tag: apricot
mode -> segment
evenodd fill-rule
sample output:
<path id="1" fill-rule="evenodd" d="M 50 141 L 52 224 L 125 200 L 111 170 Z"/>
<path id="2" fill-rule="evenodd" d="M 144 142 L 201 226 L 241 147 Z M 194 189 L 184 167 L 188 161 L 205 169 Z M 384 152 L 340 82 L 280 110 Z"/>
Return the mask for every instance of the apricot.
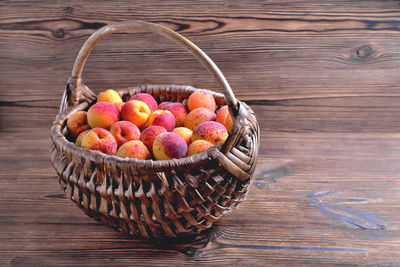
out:
<path id="1" fill-rule="evenodd" d="M 189 146 L 191 142 L 192 132 L 192 130 L 188 128 L 184 127 L 176 127 L 172 132 L 177 134 L 183 138 L 187 144 Z"/>
<path id="2" fill-rule="evenodd" d="M 187 145 L 185 141 L 178 135 L 174 133 L 169 132 L 158 135 L 154 141 L 153 148 L 153 153 L 154 157 L 158 160 L 167 160 L 175 158 L 182 158 L 186 156 L 187 150 Z"/>
<path id="3" fill-rule="evenodd" d="M 84 131 L 79 134 L 75 141 L 75 143 L 77 146 L 81 146 L 82 138 L 91 130 L 89 129 L 88 129 Z"/>
<path id="4" fill-rule="evenodd" d="M 214 121 L 208 121 L 200 124 L 193 130 L 192 138 L 192 142 L 202 139 L 210 142 L 215 145 L 222 143 L 227 139 L 228 135 L 227 131 L 224 125 Z"/>
<path id="5" fill-rule="evenodd" d="M 214 146 L 213 144 L 205 140 L 197 140 L 190 144 L 190 145 L 188 149 L 187 156 L 191 156 L 192 155 L 201 153 L 205 151 L 210 147 Z"/>
<path id="6" fill-rule="evenodd" d="M 124 158 L 126 157 L 131 158 L 136 158 L 142 160 L 147 160 L 151 158 L 151 157 L 150 153 L 148 149 L 141 141 L 137 140 L 132 140 L 123 144 L 118 150 L 116 154 L 116 156 L 118 156 Z"/>
<path id="7" fill-rule="evenodd" d="M 169 111 L 165 110 L 156 110 L 150 114 L 148 121 L 146 125 L 147 127 L 152 126 L 161 126 L 165 128 L 168 132 L 172 131 L 175 127 L 176 122 L 175 119 L 174 115 Z"/>
<path id="8" fill-rule="evenodd" d="M 129 100 L 138 100 L 143 102 L 147 104 L 151 111 L 152 112 L 158 109 L 158 105 L 156 101 L 152 95 L 145 93 L 140 93 L 132 96 Z"/>
<path id="9" fill-rule="evenodd" d="M 119 112 L 121 112 L 122 106 L 126 103 L 124 102 L 117 102 L 113 104 L 118 108 Z"/>
<path id="10" fill-rule="evenodd" d="M 124 120 L 129 121 L 136 125 L 138 127 L 140 127 L 144 125 L 147 121 L 151 112 L 150 109 L 146 103 L 138 100 L 130 100 L 124 104 L 121 110 L 121 115 L 123 119 Z"/>
<path id="11" fill-rule="evenodd" d="M 134 124 L 128 121 L 118 121 L 112 125 L 110 129 L 110 133 L 114 136 L 119 146 L 131 140 L 139 140 L 141 134 L 139 128 Z"/>
<path id="12" fill-rule="evenodd" d="M 87 113 L 87 117 L 88 123 L 91 128 L 103 128 L 109 130 L 112 125 L 117 121 L 119 121 L 120 117 L 120 113 L 117 107 L 114 105 L 110 103 L 106 102 L 99 102 L 90 107 Z"/>
<path id="13" fill-rule="evenodd" d="M 153 145 L 155 139 L 159 134 L 166 133 L 167 131 L 164 127 L 160 126 L 150 126 L 142 131 L 142 132 L 139 139 L 145 144 L 150 151 L 152 151 Z"/>
<path id="14" fill-rule="evenodd" d="M 199 90 L 191 94 L 188 99 L 188 103 L 187 104 L 190 111 L 191 111 L 197 108 L 202 107 L 206 108 L 213 112 L 215 112 L 216 107 L 216 103 L 214 98 L 212 94 L 209 92 L 203 90 Z"/>
<path id="15" fill-rule="evenodd" d="M 170 102 L 166 101 L 161 103 L 160 103 L 158 107 L 159 110 L 164 110 L 166 106 L 173 103 L 174 102 Z"/>
<path id="16" fill-rule="evenodd" d="M 166 105 L 165 104 L 164 110 L 168 110 L 169 111 L 174 115 L 176 122 L 176 127 L 179 127 L 184 126 L 184 122 L 187 116 L 187 111 L 185 105 L 181 103 L 175 102 L 177 103 L 173 103 Z"/>
<path id="17" fill-rule="evenodd" d="M 82 132 L 90 128 L 88 124 L 87 116 L 87 112 L 83 111 L 78 111 L 70 116 L 67 121 L 67 129 L 71 136 L 76 137 Z"/>
<path id="18" fill-rule="evenodd" d="M 210 121 L 214 121 L 216 117 L 216 114 L 208 109 L 203 107 L 201 107 L 193 110 L 188 114 L 184 122 L 184 126 L 192 130 L 198 125 L 203 122 Z"/>
<path id="19" fill-rule="evenodd" d="M 81 146 L 88 149 L 94 150 L 98 150 L 106 154 L 113 155 L 116 153 L 117 149 L 117 142 L 112 134 L 108 131 L 102 128 L 94 128 L 84 135 L 81 142 Z"/>
<path id="20" fill-rule="evenodd" d="M 121 102 L 123 102 L 122 99 L 116 91 L 111 89 L 105 90 L 107 91 L 102 92 L 98 95 L 97 102 L 107 102 L 113 104 Z"/>
<path id="21" fill-rule="evenodd" d="M 218 122 L 224 125 L 227 130 L 227 131 L 229 134 L 233 126 L 234 122 L 231 116 L 230 117 L 229 109 L 227 105 L 225 105 L 219 109 L 216 115 L 216 122 Z"/>

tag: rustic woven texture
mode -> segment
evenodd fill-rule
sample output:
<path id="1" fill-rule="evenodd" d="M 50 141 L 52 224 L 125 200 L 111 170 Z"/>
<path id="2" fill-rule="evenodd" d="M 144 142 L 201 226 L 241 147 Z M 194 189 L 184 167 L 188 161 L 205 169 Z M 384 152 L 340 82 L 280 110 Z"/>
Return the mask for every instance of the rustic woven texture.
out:
<path id="1" fill-rule="evenodd" d="M 51 129 L 52 144 L 50 150 L 51 159 L 57 172 L 61 187 L 70 199 L 89 216 L 115 229 L 120 230 L 131 236 L 141 236 L 151 238 L 174 237 L 183 233 L 192 234 L 208 228 L 222 215 L 238 205 L 245 197 L 255 166 L 259 136 L 259 128 L 252 110 L 245 104 L 240 102 L 240 108 L 236 117 L 235 126 L 226 143 L 234 144 L 224 153 L 220 152 L 226 147 L 224 145 L 216 146 L 203 153 L 186 158 L 163 161 L 125 159 L 78 147 L 67 139 L 66 118 L 78 110 L 85 110 L 93 101 L 92 98 L 76 107 L 67 109 L 60 114 Z M 121 89 L 119 92 L 123 99 L 128 99 L 131 95 L 141 92 L 151 93 L 158 101 L 176 101 L 183 102 L 197 89 L 187 86 L 148 86 Z M 213 92 L 218 108 L 225 104 L 224 96 Z M 162 177 L 167 179 L 167 184 Z"/>

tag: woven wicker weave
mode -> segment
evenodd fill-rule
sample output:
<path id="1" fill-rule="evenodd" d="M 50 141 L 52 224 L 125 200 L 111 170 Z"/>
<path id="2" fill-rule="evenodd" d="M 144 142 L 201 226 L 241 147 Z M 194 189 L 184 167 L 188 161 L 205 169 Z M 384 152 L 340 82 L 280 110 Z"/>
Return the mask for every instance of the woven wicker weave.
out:
<path id="1" fill-rule="evenodd" d="M 208 228 L 225 213 L 228 212 L 245 198 L 255 167 L 259 142 L 259 127 L 253 111 L 244 103 L 237 100 L 222 73 L 206 54 L 185 38 L 173 31 L 158 25 L 141 21 L 132 21 L 105 26 L 91 35 L 82 48 L 77 58 L 70 78 L 65 89 L 57 117 L 51 128 L 51 141 L 50 156 L 61 186 L 71 200 L 89 216 L 113 228 L 132 236 L 141 236 L 149 238 L 160 238 L 197 233 Z M 80 110 L 87 110 L 96 100 L 96 96 L 82 81 L 81 76 L 84 64 L 94 45 L 101 39 L 110 33 L 138 29 L 160 34 L 174 41 L 185 48 L 199 59 L 215 77 L 224 91 L 224 95 L 212 92 L 218 107 L 228 104 L 231 115 L 235 122 L 227 141 L 221 145 L 212 147 L 205 152 L 186 158 L 160 161 L 131 159 L 108 155 L 79 147 L 67 139 L 66 121 L 70 115 Z M 162 85 L 146 85 L 117 90 L 124 100 L 135 94 L 143 92 L 152 94 L 158 102 L 165 101 L 176 101 L 185 103 L 190 94 L 199 89 L 188 86 Z"/>

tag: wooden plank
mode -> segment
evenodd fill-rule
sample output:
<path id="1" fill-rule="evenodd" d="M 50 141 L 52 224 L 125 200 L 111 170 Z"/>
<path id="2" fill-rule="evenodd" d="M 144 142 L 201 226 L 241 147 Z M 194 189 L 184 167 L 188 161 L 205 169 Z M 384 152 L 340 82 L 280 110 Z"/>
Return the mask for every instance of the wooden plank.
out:
<path id="1" fill-rule="evenodd" d="M 372 36 L 367 43 L 364 36 L 355 37 L 344 34 L 346 38 L 338 41 L 336 37 L 318 37 L 320 45 L 316 45 L 313 36 L 294 36 L 271 46 L 267 45 L 276 39 L 274 35 L 266 36 L 260 33 L 257 37 L 253 36 L 246 38 L 239 36 L 225 40 L 225 37 L 207 37 L 206 41 L 194 39 L 217 63 L 225 73 L 233 88 L 241 99 L 260 99 L 260 96 L 267 99 L 276 100 L 291 98 L 298 98 L 350 96 L 399 96 L 392 88 L 398 83 L 396 70 L 390 66 L 399 62 L 398 51 L 392 47 L 393 42 L 399 43 L 398 36 L 389 36 L 384 40 Z M 89 60 L 83 77 L 90 87 L 97 91 L 116 86 L 123 87 L 145 83 L 190 84 L 194 86 L 216 88 L 215 83 L 205 70 L 186 53 L 154 37 L 132 36 L 123 35 L 110 38 L 99 44 Z M 33 59 L 29 54 L 30 50 L 22 51 L 11 60 L 2 59 L 3 72 L 9 79 L 2 81 L 7 91 L 2 91 L 3 98 L 7 98 L 12 101 L 15 95 L 20 96 L 29 91 L 31 86 L 35 86 L 39 95 L 50 94 L 51 98 L 59 98 L 72 68 L 74 59 L 85 38 L 81 38 L 70 45 L 53 48 L 54 44 L 46 44 L 42 54 Z M 208 49 L 201 44 L 223 42 L 226 49 L 244 41 L 247 45 L 235 49 L 239 52 L 220 51 L 221 47 Z M 15 70 L 19 71 L 23 70 L 30 79 L 26 85 L 19 85 Z M 373 51 L 364 58 L 355 55 L 364 49 Z M 30 64 L 41 67 L 31 69 L 20 63 L 30 58 Z M 49 72 L 58 77 L 50 83 L 42 84 L 48 80 Z M 34 50 L 42 51 L 43 44 L 32 44 Z M 48 48 L 57 50 L 50 58 L 47 54 Z M 59 64 L 55 70 L 49 63 L 57 60 Z M 147 50 L 143 49 L 157 40 L 157 45 Z M 332 47 L 326 48 L 326 43 L 333 43 L 342 48 Z M 276 47 L 289 45 L 291 46 L 279 51 Z M 121 44 L 111 51 L 108 47 L 115 47 L 114 43 Z M 312 73 L 312 81 L 304 77 Z M 99 64 L 104 65 L 105 69 L 98 69 Z M 4 45 L 14 50 L 10 43 Z M 115 62 L 107 65 L 103 62 Z M 70 50 L 76 51 L 74 53 L 66 52 Z M 20 61 L 14 58 L 20 56 Z M 135 48 L 131 45 L 134 40 Z M 241 63 L 245 57 L 245 64 Z M 6 54 L 12 53 L 5 50 Z M 324 90 L 320 89 L 323 84 Z"/>
<path id="2" fill-rule="evenodd" d="M 274 100 L 265 99 L 255 100 L 244 100 L 254 108 L 259 119 L 259 122 L 264 131 L 287 132 L 310 132 L 314 131 L 323 132 L 336 132 L 349 133 L 353 132 L 376 133 L 394 133 L 400 130 L 399 123 L 397 115 L 400 109 L 399 101 L 399 97 L 378 96 L 374 97 L 370 96 L 345 96 L 331 97 L 328 96 L 324 97 Z M 4 101 L 0 108 L 0 115 L 4 131 L 16 131 L 21 128 L 40 128 L 47 127 L 49 128 L 58 110 L 59 99 L 50 99 L 40 100 L 41 96 L 32 96 L 27 100 Z M 22 119 L 29 114 L 29 120 L 27 123 Z"/>

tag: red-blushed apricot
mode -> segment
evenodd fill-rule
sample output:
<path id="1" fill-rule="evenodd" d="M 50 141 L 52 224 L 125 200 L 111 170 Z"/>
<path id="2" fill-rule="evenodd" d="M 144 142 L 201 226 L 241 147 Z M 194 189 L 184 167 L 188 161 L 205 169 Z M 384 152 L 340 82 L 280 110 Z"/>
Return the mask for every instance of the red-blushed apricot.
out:
<path id="1" fill-rule="evenodd" d="M 193 130 L 192 138 L 192 142 L 202 139 L 210 142 L 215 145 L 222 143 L 227 139 L 228 135 L 227 131 L 224 125 L 214 121 L 208 121 L 200 124 Z"/>
<path id="2" fill-rule="evenodd" d="M 116 153 L 117 149 L 117 143 L 113 135 L 108 131 L 102 128 L 94 128 L 84 135 L 81 142 L 81 147 L 82 147 L 93 150 L 98 150 L 106 154 L 113 155 Z"/>
<path id="3" fill-rule="evenodd" d="M 214 121 L 216 117 L 216 114 L 208 109 L 203 107 L 201 107 L 193 110 L 188 114 L 185 120 L 184 125 L 185 127 L 190 129 L 192 130 L 198 125 L 203 122 L 210 121 Z"/>
<path id="4" fill-rule="evenodd" d="M 215 112 L 216 107 L 216 103 L 214 98 L 212 94 L 210 92 L 202 90 L 200 90 L 191 94 L 188 99 L 188 103 L 187 104 L 190 111 L 191 111 L 197 108 L 202 107 L 206 108 L 213 112 Z"/>
<path id="5" fill-rule="evenodd" d="M 184 127 L 176 127 L 172 132 L 177 134 L 183 138 L 187 144 L 189 146 L 191 142 L 192 132 L 192 130 L 188 128 Z"/>
<path id="6" fill-rule="evenodd" d="M 157 110 L 153 112 L 152 112 L 149 117 L 146 125 L 147 127 L 152 126 L 160 126 L 164 127 L 168 132 L 172 131 L 175 127 L 176 123 L 174 115 L 169 111 L 165 110 Z"/>
<path id="7" fill-rule="evenodd" d="M 117 102 L 113 104 L 118 108 L 119 112 L 121 112 L 122 106 L 126 103 L 124 102 Z"/>
<path id="8" fill-rule="evenodd" d="M 122 99 L 116 91 L 111 89 L 109 89 L 103 92 L 102 92 L 98 95 L 97 102 L 107 102 L 113 104 L 120 102 L 123 102 Z"/>
<path id="9" fill-rule="evenodd" d="M 138 100 L 143 102 L 147 104 L 151 111 L 152 112 L 156 110 L 157 110 L 158 106 L 157 102 L 152 95 L 145 93 L 140 93 L 132 96 L 129 100 Z"/>
<path id="10" fill-rule="evenodd" d="M 90 128 L 88 124 L 87 116 L 87 112 L 83 111 L 78 111 L 70 116 L 67 121 L 67 129 L 71 136 L 76 137 L 82 132 Z"/>
<path id="11" fill-rule="evenodd" d="M 157 136 L 153 144 L 153 153 L 154 157 L 158 160 L 167 160 L 175 158 L 182 158 L 186 156 L 187 150 L 187 145 L 185 141 L 178 135 L 174 133 L 169 132 L 163 133 Z"/>
<path id="12" fill-rule="evenodd" d="M 110 133 L 114 136 L 118 144 L 118 146 L 120 146 L 125 143 L 132 140 L 139 140 L 140 136 L 140 131 L 138 127 L 132 123 L 128 121 L 118 121 L 112 125 L 110 129 Z"/>
<path id="13" fill-rule="evenodd" d="M 124 120 L 132 122 L 134 124 L 139 127 L 143 126 L 147 121 L 151 112 L 150 109 L 146 103 L 138 100 L 130 100 L 124 104 L 121 110 L 121 115 L 123 119 Z"/>
<path id="14" fill-rule="evenodd" d="M 137 140 L 132 140 L 123 144 L 118 150 L 116 154 L 116 156 L 118 156 L 124 158 L 128 157 L 129 158 L 136 158 L 142 160 L 147 160 L 151 158 L 151 157 L 150 153 L 148 149 L 141 141 Z"/>
<path id="15" fill-rule="evenodd" d="M 172 103 L 165 106 L 164 109 L 169 111 L 174 115 L 176 122 L 176 127 L 179 127 L 184 126 L 184 122 L 187 116 L 187 111 L 185 105 L 184 105 L 181 103 L 175 102 L 177 103 Z"/>
<path id="16" fill-rule="evenodd" d="M 145 144 L 150 151 L 152 151 L 153 145 L 155 139 L 159 134 L 166 133 L 167 131 L 164 127 L 160 126 L 151 126 L 143 130 L 140 136 L 140 140 Z"/>
<path id="17" fill-rule="evenodd" d="M 188 149 L 187 156 L 192 156 L 192 155 L 201 153 L 205 151 L 210 147 L 214 146 L 213 144 L 205 140 L 200 140 L 202 139 L 198 140 L 197 140 L 190 144 Z"/>
<path id="18" fill-rule="evenodd" d="M 120 114 L 118 108 L 112 104 L 107 102 L 98 102 L 89 108 L 87 115 L 88 123 L 91 128 L 103 128 L 109 130 L 112 125 L 117 121 L 119 121 L 120 117 Z"/>
<path id="19" fill-rule="evenodd" d="M 216 122 L 218 122 L 224 125 L 227 130 L 227 131 L 229 134 L 233 126 L 234 122 L 231 117 L 229 111 L 227 104 L 219 109 L 216 115 Z"/>
<path id="20" fill-rule="evenodd" d="M 75 143 L 77 146 L 81 146 L 82 139 L 86 133 L 87 133 L 91 130 L 89 129 L 88 129 L 84 131 L 79 134 L 75 141 Z"/>
<path id="21" fill-rule="evenodd" d="M 167 102 L 163 102 L 159 104 L 158 109 L 160 110 L 164 110 L 166 106 L 173 103 L 174 102 L 170 102 L 166 101 Z"/>

